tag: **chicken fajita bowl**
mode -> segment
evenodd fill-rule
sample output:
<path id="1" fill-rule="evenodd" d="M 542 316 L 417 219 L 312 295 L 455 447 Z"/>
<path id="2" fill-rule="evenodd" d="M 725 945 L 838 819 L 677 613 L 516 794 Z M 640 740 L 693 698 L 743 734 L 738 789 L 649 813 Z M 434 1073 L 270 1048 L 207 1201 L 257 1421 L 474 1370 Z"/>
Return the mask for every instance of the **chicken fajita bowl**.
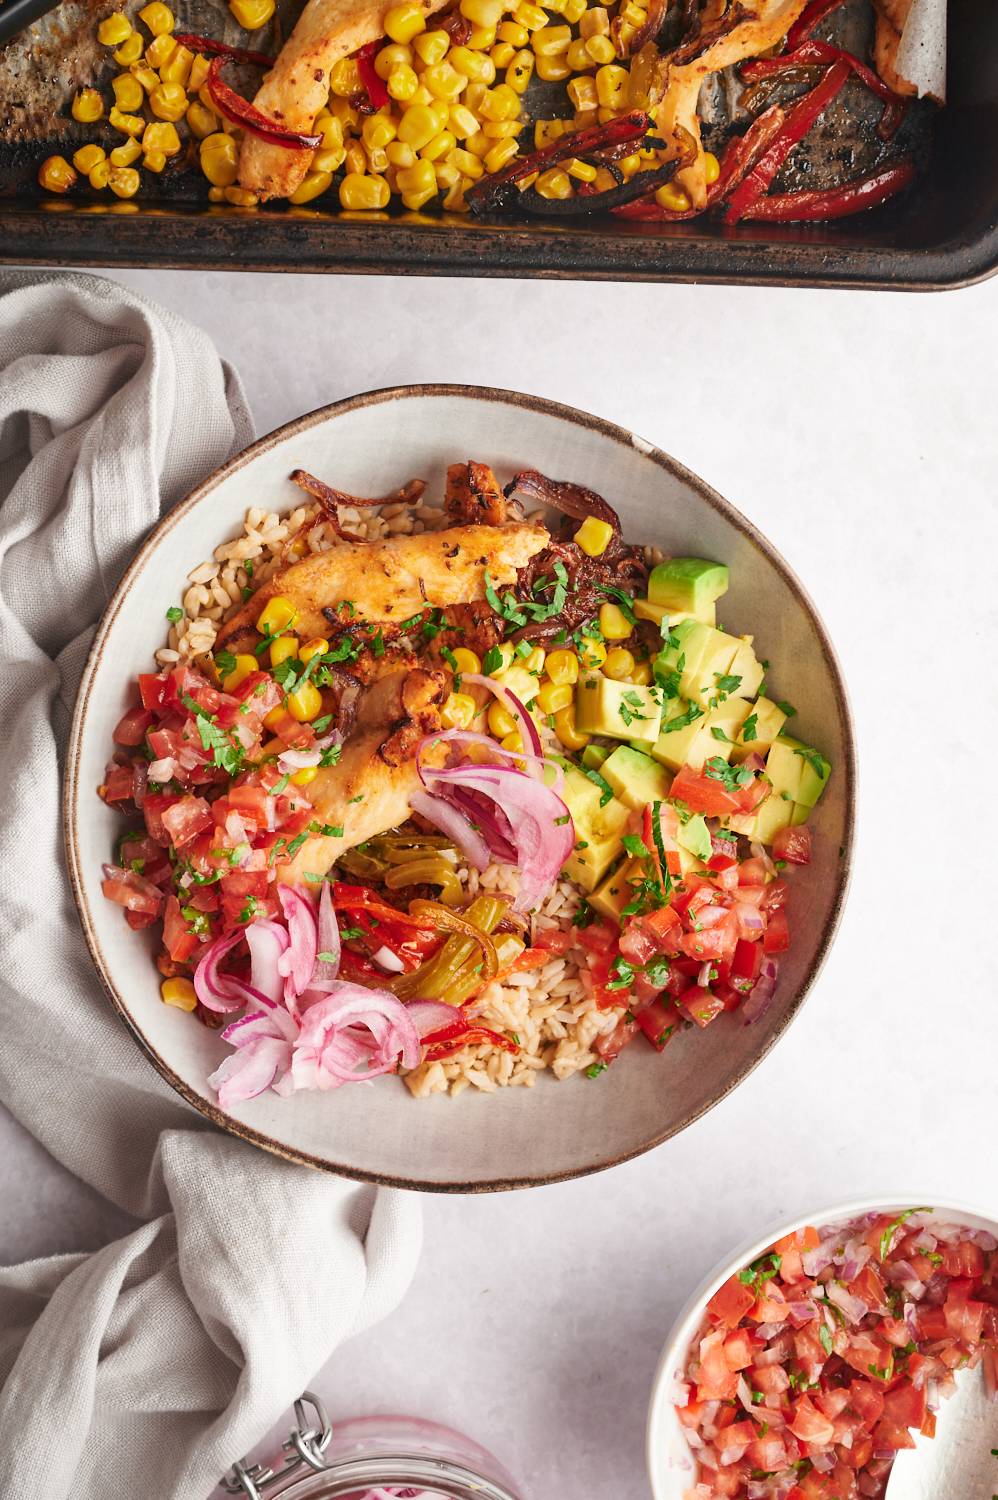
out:
<path id="1" fill-rule="evenodd" d="M 432 387 L 374 393 L 305 417 L 236 458 L 167 518 L 139 552 L 101 625 L 77 707 L 67 786 L 69 856 L 88 942 L 116 1006 L 167 1079 L 206 1114 L 269 1148 L 340 1172 L 436 1188 L 496 1187 L 577 1174 L 631 1156 L 682 1128 L 742 1078 L 794 1015 L 831 939 L 848 875 L 853 787 L 852 741 L 839 673 L 819 620 L 787 568 L 738 513 L 663 454 L 594 418 L 508 393 Z"/>

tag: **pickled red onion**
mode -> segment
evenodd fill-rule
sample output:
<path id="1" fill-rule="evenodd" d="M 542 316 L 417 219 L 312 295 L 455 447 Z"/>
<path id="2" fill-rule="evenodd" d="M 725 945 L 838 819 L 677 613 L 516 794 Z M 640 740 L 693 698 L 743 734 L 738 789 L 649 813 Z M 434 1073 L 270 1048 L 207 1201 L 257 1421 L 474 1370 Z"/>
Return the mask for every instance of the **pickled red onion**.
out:
<path id="1" fill-rule="evenodd" d="M 517 723 L 523 748 L 530 755 L 542 757 L 542 746 L 538 731 L 526 707 L 513 691 L 493 678 L 479 674 L 462 674 L 462 685 L 470 684 L 483 687 L 490 691 L 507 710 Z M 542 770 L 535 770 L 531 767 L 529 773 L 533 775 L 543 774 Z"/>

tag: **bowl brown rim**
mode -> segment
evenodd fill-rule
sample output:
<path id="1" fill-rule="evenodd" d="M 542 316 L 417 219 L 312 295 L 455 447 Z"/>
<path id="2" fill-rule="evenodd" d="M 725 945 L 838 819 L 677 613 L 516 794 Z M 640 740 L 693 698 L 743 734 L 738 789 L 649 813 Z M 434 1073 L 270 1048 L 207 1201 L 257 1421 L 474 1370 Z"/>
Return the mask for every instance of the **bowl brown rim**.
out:
<path id="1" fill-rule="evenodd" d="M 782 555 L 745 516 L 701 478 L 658 447 L 617 424 L 557 401 L 507 389 L 444 383 L 426 383 L 378 388 L 328 404 L 278 427 L 220 465 L 150 530 L 126 569 L 98 623 L 81 678 L 68 743 L 62 802 L 63 833 L 70 881 L 84 936 L 103 988 L 125 1026 L 165 1081 L 189 1104 L 214 1125 L 281 1158 L 347 1178 L 401 1189 L 440 1193 L 482 1193 L 553 1184 L 587 1176 L 637 1158 L 674 1137 L 708 1113 L 758 1067 L 797 1017 L 826 961 L 840 921 L 851 879 L 857 799 L 857 773 L 854 723 L 840 663 L 822 619 L 808 593 Z M 422 397 L 455 397 L 522 407 L 589 429 L 641 454 L 689 488 L 733 526 L 774 566 L 808 612 L 831 676 L 844 732 L 845 831 L 839 857 L 837 890 L 810 969 L 767 1043 L 701 1106 L 688 1112 L 680 1121 L 624 1153 L 574 1169 L 468 1182 L 439 1182 L 361 1170 L 299 1151 L 224 1113 L 180 1078 L 150 1043 L 115 986 L 94 926 L 84 889 L 76 826 L 81 748 L 94 677 L 119 610 L 138 572 L 174 525 L 226 479 L 280 443 L 340 415 L 369 406 Z"/>

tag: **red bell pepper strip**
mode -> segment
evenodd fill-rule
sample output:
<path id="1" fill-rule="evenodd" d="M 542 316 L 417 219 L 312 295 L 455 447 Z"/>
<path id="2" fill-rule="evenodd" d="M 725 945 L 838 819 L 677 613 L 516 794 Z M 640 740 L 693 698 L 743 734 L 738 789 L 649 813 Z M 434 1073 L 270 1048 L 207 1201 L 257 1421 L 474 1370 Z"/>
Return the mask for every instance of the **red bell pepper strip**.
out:
<path id="1" fill-rule="evenodd" d="M 499 171 L 480 178 L 465 194 L 465 201 L 470 205 L 492 202 L 499 189 L 567 158 L 582 158 L 615 145 L 642 138 L 652 126 L 651 118 L 642 111 L 632 111 L 616 119 L 563 136 L 549 146 L 514 161 Z"/>
<path id="2" fill-rule="evenodd" d="M 447 1057 L 467 1045 L 478 1045 L 488 1042 L 516 1056 L 521 1048 L 512 1039 L 483 1026 L 464 1027 L 458 1035 L 452 1035 L 454 1027 L 450 1026 L 423 1038 L 423 1061 L 436 1061 Z"/>
<path id="3" fill-rule="evenodd" d="M 816 222 L 843 217 L 875 207 L 907 188 L 916 176 L 914 164 L 910 160 L 826 191 L 804 191 L 790 194 L 761 197 L 748 207 L 742 216 L 745 220 L 772 222 Z"/>
<path id="4" fill-rule="evenodd" d="M 851 53 L 830 43 L 819 41 L 804 41 L 795 50 L 776 57 L 759 59 L 744 65 L 741 70 L 741 78 L 748 82 L 776 75 L 790 68 L 844 62 L 868 88 L 886 103 L 894 104 L 906 102 L 895 92 L 868 66 Z"/>
<path id="5" fill-rule="evenodd" d="M 321 143 L 321 136 L 289 131 L 275 122 L 238 94 L 221 79 L 221 69 L 229 57 L 218 55 L 213 58 L 206 81 L 210 95 L 219 112 L 248 132 L 272 144 L 295 150 L 315 150 Z"/>
<path id="6" fill-rule="evenodd" d="M 707 208 L 723 200 L 744 178 L 781 129 L 786 117 L 782 107 L 774 104 L 760 114 L 742 135 L 730 138 L 721 159 L 718 179 L 707 190 Z M 610 211 L 621 217 L 648 222 L 672 221 L 696 217 L 703 210 L 691 209 L 683 211 L 668 210 L 649 198 Z"/>
<path id="7" fill-rule="evenodd" d="M 258 52 L 235 47 L 220 41 L 194 34 L 175 34 L 174 40 L 178 45 L 182 45 L 195 52 L 221 57 L 262 68 L 271 68 L 274 63 L 274 58 Z"/>
<path id="8" fill-rule="evenodd" d="M 830 14 L 843 4 L 845 0 L 812 0 L 787 33 L 787 49 L 791 50 L 811 35 L 816 26 Z"/>
<path id="9" fill-rule="evenodd" d="M 843 61 L 834 63 L 819 84 L 794 104 L 787 114 L 783 125 L 768 148 L 729 199 L 725 219 L 728 224 L 736 223 L 745 216 L 747 209 L 765 194 L 793 148 L 806 136 L 824 109 L 834 100 L 848 79 L 849 69 Z"/>
<path id="10" fill-rule="evenodd" d="M 357 50 L 355 57 L 361 79 L 371 105 L 376 111 L 389 104 L 389 96 L 385 83 L 378 74 L 374 66 L 374 59 L 380 49 L 381 41 L 374 41 Z"/>
<path id="11" fill-rule="evenodd" d="M 333 903 L 335 907 L 351 911 L 366 911 L 395 924 L 413 927 L 423 930 L 436 931 L 434 924 L 412 917 L 409 913 L 393 907 L 380 900 L 365 887 L 346 883 L 334 882 L 332 886 Z"/>

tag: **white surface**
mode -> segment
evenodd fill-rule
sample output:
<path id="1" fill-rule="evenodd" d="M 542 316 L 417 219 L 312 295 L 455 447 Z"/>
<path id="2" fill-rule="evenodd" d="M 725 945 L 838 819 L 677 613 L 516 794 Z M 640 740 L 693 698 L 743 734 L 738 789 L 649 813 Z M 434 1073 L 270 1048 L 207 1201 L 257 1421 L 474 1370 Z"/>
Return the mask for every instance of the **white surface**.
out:
<path id="1" fill-rule="evenodd" d="M 449 380 L 512 386 L 573 403 L 635 428 L 701 473 L 763 528 L 807 584 L 837 643 L 856 709 L 860 759 L 860 824 L 853 889 L 836 948 L 802 1016 L 766 1062 L 730 1099 L 676 1141 L 607 1175 L 510 1197 L 427 1200 L 425 1255 L 411 1295 L 395 1317 L 341 1351 L 315 1383 L 337 1414 L 396 1408 L 441 1418 L 487 1441 L 520 1478 L 528 1500 L 647 1500 L 642 1441 L 646 1402 L 661 1344 L 674 1315 L 707 1267 L 756 1226 L 834 1198 L 891 1193 L 899 1182 L 998 1211 L 993 1165 L 994 1069 L 998 1031 L 992 952 L 994 836 L 990 807 L 998 717 L 995 683 L 998 432 L 994 412 L 998 284 L 933 296 L 581 284 L 357 279 L 124 272 L 118 278 L 188 313 L 240 367 L 261 433 L 314 406 L 366 388 L 406 381 Z M 96 1245 L 121 1227 L 7 1120 L 0 1129 L 0 1255 L 8 1259 Z"/>

